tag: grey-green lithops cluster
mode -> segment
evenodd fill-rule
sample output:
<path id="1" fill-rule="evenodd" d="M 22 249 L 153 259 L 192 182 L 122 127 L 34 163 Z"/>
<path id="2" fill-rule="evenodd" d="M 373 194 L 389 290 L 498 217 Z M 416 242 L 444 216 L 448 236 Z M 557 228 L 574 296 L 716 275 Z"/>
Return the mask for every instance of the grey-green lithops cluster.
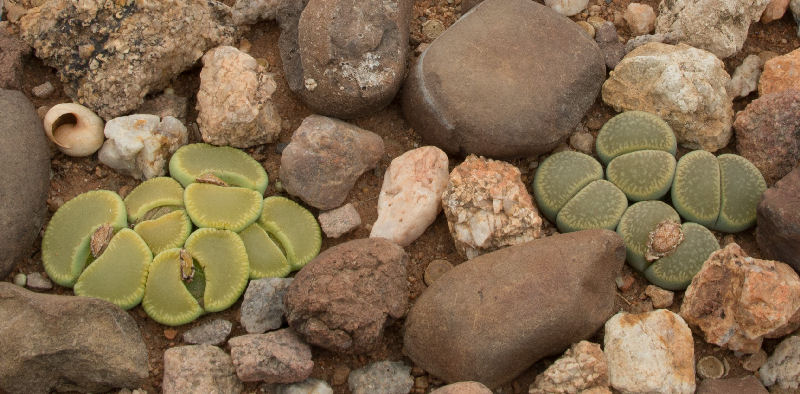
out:
<path id="1" fill-rule="evenodd" d="M 314 216 L 298 204 L 283 197 L 262 197 L 267 185 L 267 176 L 260 164 L 243 152 L 232 148 L 193 144 L 179 149 L 170 161 L 171 177 L 153 178 L 137 186 L 124 200 L 112 191 L 93 191 L 82 194 L 64 204 L 54 215 L 45 232 L 42 247 L 43 263 L 48 274 L 56 283 L 74 289 L 75 294 L 105 299 L 125 309 L 141 304 L 148 315 L 162 324 L 177 325 L 188 323 L 204 313 L 225 310 L 239 298 L 251 278 L 282 277 L 303 266 L 318 254 L 321 244 L 321 232 Z M 133 230 L 126 228 L 130 222 Z"/>
<path id="2" fill-rule="evenodd" d="M 725 154 L 718 157 L 705 151 L 692 151 L 676 162 L 676 139 L 669 125 L 655 115 L 637 111 L 629 111 L 616 116 L 607 122 L 599 132 L 596 143 L 597 155 L 606 166 L 604 181 L 602 165 L 590 156 L 575 152 L 559 152 L 547 158 L 538 168 L 533 181 L 534 196 L 541 211 L 563 232 L 595 228 L 615 229 L 624 237 L 628 252 L 627 259 L 630 265 L 641 272 L 654 284 L 673 290 L 685 288 L 711 252 L 720 247 L 708 228 L 725 232 L 739 232 L 755 224 L 757 203 L 767 186 L 759 171 L 747 160 L 737 155 Z M 648 256 L 647 244 L 671 232 L 675 233 L 674 248 Z M 674 208 L 658 200 L 670 193 Z M 635 202 L 629 209 L 628 200 Z M 681 217 L 688 222 L 680 225 Z"/>

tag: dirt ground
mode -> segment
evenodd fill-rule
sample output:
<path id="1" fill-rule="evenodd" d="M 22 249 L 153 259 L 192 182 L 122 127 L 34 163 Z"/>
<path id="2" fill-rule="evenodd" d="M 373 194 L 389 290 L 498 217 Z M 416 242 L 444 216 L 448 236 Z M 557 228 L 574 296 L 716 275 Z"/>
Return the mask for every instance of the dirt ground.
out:
<path id="1" fill-rule="evenodd" d="M 362 225 L 355 231 L 339 239 L 323 239 L 323 249 L 349 240 L 368 237 L 371 225 L 377 218 L 377 200 L 384 172 L 393 158 L 408 150 L 421 146 L 422 142 L 402 117 L 397 99 L 385 109 L 373 115 L 352 121 L 355 125 L 377 133 L 385 140 L 385 153 L 376 170 L 367 172 L 358 181 L 346 200 L 355 206 L 362 218 Z M 136 180 L 118 174 L 98 162 L 96 156 L 88 158 L 70 158 L 53 149 L 51 186 L 48 203 L 51 214 L 62 204 L 80 193 L 96 189 L 107 189 L 125 194 L 138 184 Z M 284 120 L 279 142 L 286 143 L 304 118 L 311 113 L 289 90 L 283 74 L 277 43 L 280 32 L 275 22 L 256 24 L 244 36 L 251 46 L 249 52 L 254 58 L 266 61 L 278 84 L 278 90 L 273 96 L 277 101 L 278 110 Z M 402 319 L 388 326 L 381 348 L 366 355 L 354 356 L 340 355 L 315 347 L 313 351 L 315 365 L 312 377 L 328 381 L 337 393 L 347 393 L 346 372 L 380 360 L 402 360 L 413 367 L 412 362 L 402 354 Z M 169 347 L 181 345 L 181 334 L 192 327 L 217 318 L 225 318 L 235 323 L 231 337 L 245 333 L 239 322 L 240 301 L 226 311 L 207 315 L 188 325 L 177 327 L 177 333 L 149 319 L 140 306 L 129 311 L 141 329 L 149 352 L 150 378 L 143 388 L 151 393 L 159 392 L 163 375 L 162 354 Z M 456 265 L 464 261 L 456 252 L 443 214 L 416 242 L 405 248 L 409 255 L 408 278 L 413 302 L 425 288 L 423 272 L 429 262 L 436 259 L 445 259 Z M 782 19 L 766 25 L 757 23 L 752 26 L 742 52 L 724 62 L 730 75 L 748 54 L 769 50 L 782 55 L 800 46 L 791 12 Z M 414 7 L 410 44 L 411 52 L 421 43 L 432 41 L 422 33 L 422 24 L 429 19 L 437 19 L 449 27 L 460 15 L 460 0 L 416 0 Z M 58 92 L 62 91 L 56 72 L 31 55 L 25 62 L 24 91 L 37 107 L 71 101 L 61 92 L 48 99 L 37 99 L 30 94 L 32 88 L 46 81 L 53 83 Z M 643 293 L 648 281 L 625 266 L 624 274 L 635 277 L 634 285 L 627 291 L 618 293 L 617 308 L 621 310 L 639 312 L 653 308 Z M 199 65 L 175 78 L 172 86 L 177 94 L 189 98 L 188 128 L 196 130 L 195 92 L 199 89 Z M 742 368 L 740 359 L 731 352 L 707 344 L 695 334 L 695 358 L 699 359 L 707 355 L 715 355 L 727 365 L 726 377 L 738 377 L 749 373 Z M 271 178 L 267 195 L 277 194 L 274 181 L 277 177 L 280 160 L 275 143 L 246 150 L 257 160 L 262 163 Z M 496 391 L 500 393 L 527 393 L 528 386 L 555 358 L 541 360 L 513 382 Z M 595 136 L 600 126 L 616 113 L 598 99 L 582 122 Z M 735 240 L 754 257 L 760 254 L 751 231 L 719 238 L 722 244 Z M 601 16 L 613 21 L 613 11 L 622 12 L 631 0 L 592 0 L 589 5 L 602 5 Z M 423 393 L 444 384 L 415 367 L 412 371 L 416 379 L 414 392 Z M 40 254 L 37 250 L 30 258 L 20 264 L 5 280 L 10 282 L 16 273 L 43 272 Z M 521 169 L 526 185 L 532 181 L 535 158 L 513 161 Z M 250 383 L 245 385 L 247 392 L 271 392 L 272 388 L 266 385 Z M 735 110 L 741 110 L 757 96 L 752 94 L 747 98 L 735 100 Z M 52 294 L 72 294 L 70 289 L 54 286 Z M 676 313 L 683 297 L 680 292 L 671 308 Z M 630 37 L 626 26 L 617 28 L 624 40 Z M 776 344 L 775 340 L 766 342 L 765 347 L 769 353 Z M 657 10 L 658 0 L 642 0 L 647 3 Z M 602 344 L 602 329 L 592 340 Z M 461 159 L 452 157 L 450 161 L 451 170 Z M 200 140 L 196 131 L 191 138 L 193 143 Z M 735 143 L 731 141 L 728 150 L 732 152 Z M 586 19 L 578 15 L 574 20 Z"/>

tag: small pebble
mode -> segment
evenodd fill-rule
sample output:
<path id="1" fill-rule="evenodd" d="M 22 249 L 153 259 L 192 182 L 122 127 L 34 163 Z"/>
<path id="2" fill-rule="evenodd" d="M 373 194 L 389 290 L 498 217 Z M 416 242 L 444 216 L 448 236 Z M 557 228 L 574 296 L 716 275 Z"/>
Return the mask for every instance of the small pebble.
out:
<path id="1" fill-rule="evenodd" d="M 759 351 L 755 353 L 746 356 L 742 362 L 742 366 L 746 371 L 754 372 L 758 370 L 766 363 L 768 356 L 766 352 L 762 349 L 759 349 Z"/>
<path id="2" fill-rule="evenodd" d="M 32 93 L 35 97 L 40 98 L 46 98 L 52 95 L 55 91 L 55 89 L 51 82 L 48 81 L 44 83 L 37 86 L 32 89 Z"/>
<path id="3" fill-rule="evenodd" d="M 585 21 L 594 27 L 596 29 L 606 23 L 606 21 L 604 18 L 597 16 L 591 16 Z"/>
<path id="4" fill-rule="evenodd" d="M 177 331 L 178 330 L 169 328 L 164 330 L 164 334 L 165 338 L 169 340 L 173 340 L 177 335 Z"/>
<path id="5" fill-rule="evenodd" d="M 569 142 L 572 147 L 577 150 L 583 153 L 591 155 L 593 150 L 594 144 L 594 137 L 590 133 L 586 132 L 577 132 L 570 137 Z"/>
<path id="6" fill-rule="evenodd" d="M 426 376 L 420 376 L 415 378 L 414 388 L 421 390 L 425 390 L 429 385 L 428 380 Z"/>
<path id="7" fill-rule="evenodd" d="M 630 275 L 626 275 L 624 276 L 620 276 L 614 279 L 619 290 L 623 292 L 628 291 L 632 286 L 634 282 L 634 278 Z"/>
<path id="8" fill-rule="evenodd" d="M 33 273 L 27 276 L 27 287 L 32 290 L 39 291 L 43 291 L 52 289 L 53 285 L 49 278 L 45 275 L 41 273 Z"/>
<path id="9" fill-rule="evenodd" d="M 24 273 L 17 273 L 14 277 L 13 282 L 18 286 L 23 287 L 26 285 L 27 277 Z"/>
<path id="10" fill-rule="evenodd" d="M 697 371 L 698 375 L 705 379 L 717 379 L 722 377 L 725 372 L 725 368 L 722 362 L 717 358 L 713 356 L 707 356 L 700 359 L 697 363 Z"/>
<path id="11" fill-rule="evenodd" d="M 191 329 L 183 334 L 183 341 L 192 344 L 202 344 L 219 345 L 225 342 L 232 329 L 232 322 L 222 319 L 217 319 L 205 323 Z"/>
<path id="12" fill-rule="evenodd" d="M 585 21 L 578 21 L 577 23 L 587 34 L 590 38 L 594 38 L 595 36 L 595 28 L 589 23 Z"/>
<path id="13" fill-rule="evenodd" d="M 323 212 L 319 214 L 318 219 L 322 230 L 328 238 L 337 238 L 357 228 L 361 225 L 361 218 L 358 212 L 351 203 L 349 203 L 341 207 L 328 211 Z"/>
<path id="14" fill-rule="evenodd" d="M 673 304 L 674 298 L 674 292 L 666 290 L 653 285 L 648 285 L 646 289 L 645 288 L 645 293 L 651 300 L 654 308 L 660 309 L 663 308 L 667 308 Z"/>
<path id="15" fill-rule="evenodd" d="M 446 260 L 438 259 L 430 262 L 426 268 L 424 272 L 424 276 L 423 278 L 426 284 L 426 285 L 430 286 L 435 281 L 448 271 L 454 267 Z"/>
<path id="16" fill-rule="evenodd" d="M 51 107 L 46 105 L 45 106 L 41 106 L 36 109 L 37 113 L 40 118 L 43 119 L 48 111 L 49 111 Z"/>
<path id="17" fill-rule="evenodd" d="M 251 48 L 252 48 L 252 45 L 249 40 L 245 39 L 242 39 L 239 44 L 239 50 L 246 53 L 249 53 Z"/>
<path id="18" fill-rule="evenodd" d="M 445 30 L 445 26 L 441 21 L 434 19 L 430 19 L 422 24 L 422 32 L 427 39 L 433 40 L 442 34 Z"/>
<path id="19" fill-rule="evenodd" d="M 350 373 L 350 368 L 343 364 L 338 364 L 334 369 L 332 379 L 332 385 L 342 385 L 346 383 Z"/>

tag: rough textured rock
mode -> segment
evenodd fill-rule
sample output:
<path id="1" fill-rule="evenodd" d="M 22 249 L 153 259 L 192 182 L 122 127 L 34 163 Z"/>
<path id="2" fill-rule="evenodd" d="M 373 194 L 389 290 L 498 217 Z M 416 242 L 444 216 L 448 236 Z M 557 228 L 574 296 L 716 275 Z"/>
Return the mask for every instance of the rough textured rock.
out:
<path id="1" fill-rule="evenodd" d="M 54 0 L 29 11 L 20 21 L 22 38 L 36 49 L 36 55 L 48 65 L 57 69 L 66 93 L 75 101 L 90 108 L 103 118 L 109 119 L 122 115 L 139 107 L 148 93 L 163 90 L 174 77 L 194 64 L 208 48 L 232 44 L 235 34 L 228 7 L 219 2 L 206 0 L 119 1 L 91 0 L 77 2 L 72 0 Z M 53 26 L 65 26 L 60 29 Z"/>
<path id="2" fill-rule="evenodd" d="M 681 393 L 695 393 L 694 346 L 691 331 L 684 320 L 679 316 L 667 310 L 661 309 L 655 311 L 639 314 L 620 313 L 611 318 L 605 325 L 604 346 L 611 386 L 622 392 Z"/>
<path id="3" fill-rule="evenodd" d="M 542 220 L 532 202 L 531 197 L 521 180 L 519 169 L 509 163 L 471 156 L 451 171 L 449 182 L 441 198 L 449 229 L 459 253 L 469 259 L 484 253 L 512 245 L 521 244 L 541 237 Z"/>
<path id="4" fill-rule="evenodd" d="M 0 89 L 0 106 L 7 114 L 0 118 L 0 154 L 0 192 L 3 202 L 0 206 L 0 228 L 4 228 L 0 235 L 0 278 L 6 277 L 20 261 L 29 256 L 47 214 L 46 200 L 48 196 L 50 176 L 50 151 L 41 120 L 31 102 L 19 91 Z"/>
<path id="5" fill-rule="evenodd" d="M 175 94 L 174 89 L 168 88 L 161 94 L 150 99 L 146 99 L 142 105 L 138 108 L 136 112 L 142 114 L 149 114 L 156 115 L 162 118 L 169 116 L 179 119 L 182 123 L 186 123 L 187 107 L 187 98 Z"/>
<path id="6" fill-rule="evenodd" d="M 674 33 L 679 36 L 678 41 L 710 52 L 721 58 L 727 58 L 740 51 L 746 38 L 751 23 L 757 22 L 770 0 L 674 0 L 660 2 L 659 13 L 656 24 L 656 33 Z"/>
<path id="7" fill-rule="evenodd" d="M 53 284 L 51 280 L 43 273 L 36 272 L 28 275 L 26 279 L 26 284 L 29 289 L 36 291 L 44 291 L 49 290 L 53 288 Z"/>
<path id="8" fill-rule="evenodd" d="M 280 0 L 237 0 L 232 8 L 233 22 L 238 25 L 246 25 L 253 24 L 262 20 L 274 20 L 277 16 L 280 4 Z"/>
<path id="9" fill-rule="evenodd" d="M 350 190 L 360 175 L 366 171 L 375 167 L 383 154 L 384 148 L 383 140 L 378 135 L 341 121 L 317 115 L 312 115 L 304 119 L 292 136 L 291 142 L 283 151 L 281 159 L 280 178 L 287 192 L 299 197 L 309 205 L 325 210 L 339 207 L 345 201 Z"/>
<path id="10" fill-rule="evenodd" d="M 370 238 L 350 241 L 325 250 L 298 272 L 284 297 L 287 321 L 308 343 L 335 351 L 347 353 L 363 353 L 374 349 L 382 339 L 383 331 L 391 319 L 398 319 L 404 316 L 408 307 L 409 293 L 406 277 L 407 256 L 401 247 L 385 239 L 379 238 Z"/>
<path id="11" fill-rule="evenodd" d="M 624 14 L 624 18 L 632 34 L 636 36 L 650 33 L 654 30 L 656 17 L 655 13 L 652 7 L 646 4 L 636 3 L 629 3 Z"/>
<path id="12" fill-rule="evenodd" d="M 757 217 L 756 240 L 762 253 L 766 257 L 787 263 L 800 273 L 800 168 L 796 168 L 764 193 L 757 209 Z"/>
<path id="13" fill-rule="evenodd" d="M 235 337 L 229 340 L 232 360 L 236 368 L 237 377 L 244 382 L 262 381 L 268 383 L 293 383 L 303 381 L 309 377 L 313 369 L 314 364 L 310 346 L 303 342 L 292 330 L 288 328 L 264 334 L 252 334 Z"/>
<path id="14" fill-rule="evenodd" d="M 188 135 L 186 127 L 177 119 L 169 116 L 162 119 L 155 115 L 137 114 L 112 119 L 106 123 L 104 133 L 107 139 L 98 153 L 99 161 L 120 173 L 131 176 L 137 179 L 148 179 L 166 174 L 166 167 L 171 156 L 176 150 L 188 142 Z"/>
<path id="15" fill-rule="evenodd" d="M 786 11 L 789 5 L 789 0 L 770 0 L 767 6 L 763 12 L 760 19 L 761 23 L 768 23 L 782 18 Z"/>
<path id="16" fill-rule="evenodd" d="M 628 54 L 611 73 L 602 90 L 603 101 L 618 111 L 638 110 L 657 114 L 671 126 L 680 144 L 688 149 L 704 149 L 713 152 L 727 145 L 732 133 L 733 112 L 732 101 L 727 95 L 726 86 L 730 78 L 720 60 L 708 52 L 682 44 L 676 46 L 659 43 L 649 43 L 638 48 Z"/>
<path id="17" fill-rule="evenodd" d="M 658 309 L 663 308 L 667 308 L 673 304 L 674 297 L 674 293 L 671 291 L 663 289 L 653 285 L 648 285 L 645 290 L 645 293 L 651 300 L 654 308 Z"/>
<path id="18" fill-rule="evenodd" d="M 761 172 L 768 184 L 772 184 L 783 177 L 795 168 L 800 160 L 800 90 L 786 90 L 776 93 L 764 95 L 753 101 L 742 111 L 737 114 L 734 124 L 736 135 L 736 146 L 738 153 L 754 164 Z"/>
<path id="19" fill-rule="evenodd" d="M 373 393 L 396 394 L 404 394 L 409 393 L 414 385 L 414 380 L 411 374 L 411 368 L 402 362 L 380 361 L 368 365 L 364 367 L 351 372 L 348 379 L 348 385 L 352 394 L 369 394 Z"/>
<path id="20" fill-rule="evenodd" d="M 237 394 L 241 392 L 243 388 L 242 384 L 236 376 L 234 366 L 229 355 L 219 348 L 211 345 L 192 345 L 169 348 L 164 353 L 164 368 L 162 390 L 162 394 L 213 393 L 226 393 Z"/>
<path id="21" fill-rule="evenodd" d="M 766 386 L 771 386 L 776 385 L 781 388 L 797 390 L 800 386 L 800 337 L 796 336 L 790 336 L 782 341 L 775 349 L 773 353 L 759 371 L 759 375 L 762 382 Z"/>
<path id="22" fill-rule="evenodd" d="M 556 12 L 562 15 L 567 16 L 572 16 L 577 14 L 586 9 L 589 2 L 588 0 L 545 0 L 545 5 L 551 8 Z"/>
<path id="23" fill-rule="evenodd" d="M 4 70 L 0 75 L 0 89 L 12 89 L 17 90 L 22 89 L 23 61 L 24 57 L 30 54 L 31 48 L 25 43 L 15 36 L 9 33 L 4 29 L 0 28 L 0 70 Z"/>
<path id="24" fill-rule="evenodd" d="M 605 230 L 589 230 L 552 236 L 515 246 L 507 247 L 456 266 L 423 292 L 411 309 L 405 323 L 404 352 L 418 366 L 447 382 L 478 381 L 491 388 L 509 381 L 542 357 L 559 354 L 571 344 L 591 336 L 614 312 L 615 280 L 625 260 L 625 249 L 621 239 L 616 233 Z"/>
<path id="25" fill-rule="evenodd" d="M 386 238 L 402 246 L 407 246 L 423 234 L 427 227 L 434 222 L 442 207 L 441 197 L 448 182 L 448 156 L 441 150 L 432 146 L 425 146 L 404 153 L 392 161 L 385 174 L 378 201 L 378 217 L 371 230 L 370 237 L 379 237 Z"/>
<path id="26" fill-rule="evenodd" d="M 251 334 L 258 334 L 277 329 L 281 327 L 283 321 L 284 311 L 283 301 L 286 291 L 294 278 L 264 278 L 250 281 L 244 296 L 241 309 L 241 315 L 240 322 L 247 332 Z"/>
<path id="27" fill-rule="evenodd" d="M 271 75 L 251 56 L 231 46 L 221 46 L 208 51 L 203 57 L 203 68 L 200 74 L 200 86 L 197 96 L 197 122 L 204 141 L 216 145 L 228 145 L 241 148 L 275 142 L 281 130 L 281 118 L 271 99 L 278 86 Z"/>
<path id="28" fill-rule="evenodd" d="M 491 394 L 492 392 L 489 388 L 482 384 L 478 382 L 459 382 L 444 386 L 430 392 L 430 394 Z"/>
<path id="29" fill-rule="evenodd" d="M 411 16 L 412 0 L 393 1 L 385 0 L 338 0 L 332 1 L 310 0 L 281 6 L 285 9 L 278 11 L 278 18 L 282 30 L 279 46 L 285 74 L 290 89 L 300 97 L 315 113 L 342 118 L 358 117 L 380 109 L 389 104 L 399 89 L 405 74 L 405 64 L 408 53 L 409 24 Z M 346 14 L 349 18 L 338 18 Z"/>
<path id="30" fill-rule="evenodd" d="M 361 218 L 358 212 L 352 204 L 348 203 L 338 208 L 328 211 L 320 213 L 318 219 L 322 230 L 328 238 L 337 238 L 353 230 L 361 225 Z"/>
<path id="31" fill-rule="evenodd" d="M 792 12 L 795 22 L 797 22 L 800 18 L 800 0 L 790 0 L 790 2 L 789 7 Z M 800 37 L 800 25 L 798 25 L 797 35 Z"/>
<path id="32" fill-rule="evenodd" d="M 582 28 L 545 6 L 527 0 L 486 0 L 451 26 L 427 48 L 412 67 L 404 87 L 403 106 L 405 117 L 427 144 L 435 145 L 452 154 L 476 154 L 499 158 L 533 156 L 550 151 L 566 139 L 594 101 L 605 76 L 602 55 L 597 45 L 584 33 Z"/>
<path id="33" fill-rule="evenodd" d="M 610 22 L 605 22 L 596 27 L 595 39 L 602 53 L 607 69 L 612 70 L 617 66 L 626 53 L 624 46 L 620 41 L 614 24 Z"/>
<path id="34" fill-rule="evenodd" d="M 147 350 L 135 321 L 127 313 L 110 303 L 92 298 L 49 295 L 33 293 L 7 282 L 0 282 L 0 333 L 0 389 L 12 393 L 47 393 L 53 391 L 103 392 L 116 387 L 139 387 L 144 384 L 148 376 L 148 358 Z"/>
<path id="35" fill-rule="evenodd" d="M 529 394 L 579 393 L 594 387 L 608 388 L 609 384 L 607 362 L 600 345 L 585 341 L 581 341 L 575 344 L 560 358 L 541 374 L 537 376 L 535 382 L 530 386 Z"/>
<path id="36" fill-rule="evenodd" d="M 745 97 L 756 90 L 761 73 L 761 69 L 763 65 L 761 58 L 757 55 L 750 55 L 745 58 L 740 66 L 736 68 L 727 87 L 728 95 L 734 98 L 739 97 Z"/>
<path id="37" fill-rule="evenodd" d="M 680 313 L 687 323 L 700 329 L 707 343 L 745 353 L 755 353 L 760 349 L 763 338 L 778 338 L 800 327 L 800 277 L 789 265 L 778 262 L 751 258 L 735 243 L 731 243 L 710 256 L 686 290 Z"/>
<path id="38" fill-rule="evenodd" d="M 782 56 L 774 57 L 766 61 L 760 78 L 758 87 L 759 95 L 762 96 L 790 89 L 796 90 L 800 90 L 800 49 L 795 50 Z"/>
<path id="39" fill-rule="evenodd" d="M 183 335 L 183 341 L 192 344 L 200 344 L 219 345 L 223 344 L 231 332 L 232 324 L 230 321 L 222 319 L 216 319 L 195 327 L 187 331 Z"/>
<path id="40" fill-rule="evenodd" d="M 754 375 L 749 375 L 739 378 L 715 379 L 705 379 L 697 386 L 696 394 L 768 394 L 768 392 Z"/>
<path id="41" fill-rule="evenodd" d="M 333 390 L 327 382 L 317 379 L 310 378 L 302 382 L 285 385 L 279 385 L 276 390 L 276 394 L 333 394 Z"/>

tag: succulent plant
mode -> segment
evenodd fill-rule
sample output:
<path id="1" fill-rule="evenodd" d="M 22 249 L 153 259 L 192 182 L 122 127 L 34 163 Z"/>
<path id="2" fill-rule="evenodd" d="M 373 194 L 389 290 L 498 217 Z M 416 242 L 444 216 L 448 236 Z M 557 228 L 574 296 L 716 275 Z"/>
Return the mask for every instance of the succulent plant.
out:
<path id="1" fill-rule="evenodd" d="M 127 226 L 125 203 L 114 191 L 98 190 L 84 193 L 68 201 L 57 210 L 50 221 L 45 232 L 42 243 L 42 259 L 45 270 L 50 278 L 57 284 L 67 287 L 72 287 L 82 272 L 90 257 L 90 241 L 96 230 L 104 225 L 110 225 L 115 231 Z"/>
<path id="2" fill-rule="evenodd" d="M 651 264 L 645 258 L 648 248 L 648 241 L 649 235 L 658 224 L 668 220 L 676 223 L 680 223 L 680 217 L 676 211 L 666 203 L 659 201 L 643 201 L 632 204 L 625 212 L 622 216 L 616 230 L 623 239 L 626 249 L 626 259 L 629 265 L 638 271 L 643 271 Z"/>
<path id="3" fill-rule="evenodd" d="M 555 222 L 559 211 L 563 208 L 565 204 L 587 185 L 592 182 L 603 178 L 603 169 L 599 162 L 587 155 L 579 152 L 565 151 L 551 155 L 541 163 L 536 172 L 533 183 L 534 196 L 541 212 L 551 221 Z"/>
<path id="4" fill-rule="evenodd" d="M 250 265 L 250 279 L 256 279 L 270 277 L 284 277 L 288 275 L 291 269 L 287 260 L 280 248 L 276 243 L 259 224 L 254 223 L 238 234 L 244 242 L 247 252 Z"/>
<path id="5" fill-rule="evenodd" d="M 712 233 L 705 227 L 696 223 L 686 222 L 681 227 L 685 238 L 670 255 L 655 260 L 643 273 L 648 280 L 655 285 L 665 289 L 675 291 L 684 290 L 690 284 L 692 279 L 702 267 L 704 263 L 712 253 L 720 248 L 718 242 Z"/>
<path id="6" fill-rule="evenodd" d="M 173 326 L 189 323 L 203 314 L 204 310 L 200 303 L 187 288 L 181 276 L 181 249 L 174 248 L 164 251 L 158 254 L 152 262 L 146 284 L 142 305 L 145 312 L 154 320 L 162 324 Z"/>
<path id="7" fill-rule="evenodd" d="M 134 231 L 139 234 L 149 247 L 152 253 L 156 255 L 165 250 L 169 249 L 182 247 L 190 234 L 192 229 L 192 223 L 184 209 L 180 209 L 165 214 L 155 219 L 143 221 L 139 223 L 134 227 Z"/>
<path id="8" fill-rule="evenodd" d="M 626 111 L 614 117 L 604 124 L 597 136 L 596 145 L 596 151 L 598 156 L 604 164 L 608 165 L 615 157 L 632 152 L 644 150 L 658 150 L 667 152 L 674 156 L 677 149 L 677 144 L 675 136 L 669 125 L 656 115 L 640 111 Z"/>
<path id="9" fill-rule="evenodd" d="M 231 306 L 239 297 L 245 289 L 249 276 L 249 263 L 246 249 L 242 240 L 236 233 L 226 230 L 206 228 L 197 230 L 186 240 L 185 249 L 201 267 L 205 278 L 205 289 L 203 297 L 203 306 L 206 311 L 213 312 L 224 310 Z"/>
<path id="10" fill-rule="evenodd" d="M 139 304 L 143 296 L 149 267 L 153 259 L 153 255 L 144 240 L 131 229 L 121 229 L 111 240 L 104 252 L 85 269 L 78 279 L 74 286 L 75 295 L 104 299 L 124 309 L 129 309 Z"/>
<path id="11" fill-rule="evenodd" d="M 571 199 L 565 205 L 558 213 L 556 224 L 561 232 L 571 232 L 589 229 L 605 229 L 614 230 L 627 207 L 627 200 L 624 193 L 612 183 L 605 180 L 596 180 L 582 189 Z"/>
<path id="12" fill-rule="evenodd" d="M 745 230 L 756 223 L 756 211 L 761 198 L 766 189 L 766 183 L 760 171 L 749 161 L 743 157 L 731 154 L 724 154 L 717 157 L 720 168 L 721 190 L 722 197 L 721 201 L 720 214 L 714 226 L 716 230 L 726 232 L 737 232 Z"/>
<path id="13" fill-rule="evenodd" d="M 167 177 L 157 177 L 148 180 L 140 184 L 129 193 L 124 200 L 128 215 L 128 220 L 132 223 L 137 222 L 154 209 L 161 207 L 175 207 L 173 209 L 178 209 L 183 206 L 183 196 L 184 190 L 178 182 L 171 178 Z"/>
<path id="14" fill-rule="evenodd" d="M 263 211 L 258 223 L 270 235 L 277 240 L 285 253 L 288 262 L 292 270 L 298 270 L 318 254 L 321 246 L 321 231 L 319 225 L 313 215 L 307 210 L 293 201 L 283 197 L 274 196 L 263 199 Z"/>
<path id="15" fill-rule="evenodd" d="M 669 152 L 654 150 L 641 150 L 620 155 L 611 160 L 606 170 L 606 178 L 624 192 L 628 199 L 635 201 L 657 200 L 668 193 L 672 184 L 676 166 L 676 161 L 673 155 Z"/>
<path id="16" fill-rule="evenodd" d="M 250 189 L 259 192 L 262 196 L 266 190 L 268 182 L 268 177 L 266 172 L 260 164 L 245 152 L 231 147 L 220 147 L 202 143 L 186 145 L 178 149 L 173 155 L 169 163 L 170 175 L 177 180 L 185 187 L 194 182 L 198 178 L 210 173 L 231 185 Z"/>
<path id="17" fill-rule="evenodd" d="M 229 230 L 236 232 L 242 231 L 258 219 L 262 211 L 262 198 L 260 193 L 250 189 L 238 187 L 227 187 L 204 183 L 193 183 L 186 187 L 184 194 L 184 202 L 187 213 L 195 225 L 202 228 L 213 228 Z"/>

